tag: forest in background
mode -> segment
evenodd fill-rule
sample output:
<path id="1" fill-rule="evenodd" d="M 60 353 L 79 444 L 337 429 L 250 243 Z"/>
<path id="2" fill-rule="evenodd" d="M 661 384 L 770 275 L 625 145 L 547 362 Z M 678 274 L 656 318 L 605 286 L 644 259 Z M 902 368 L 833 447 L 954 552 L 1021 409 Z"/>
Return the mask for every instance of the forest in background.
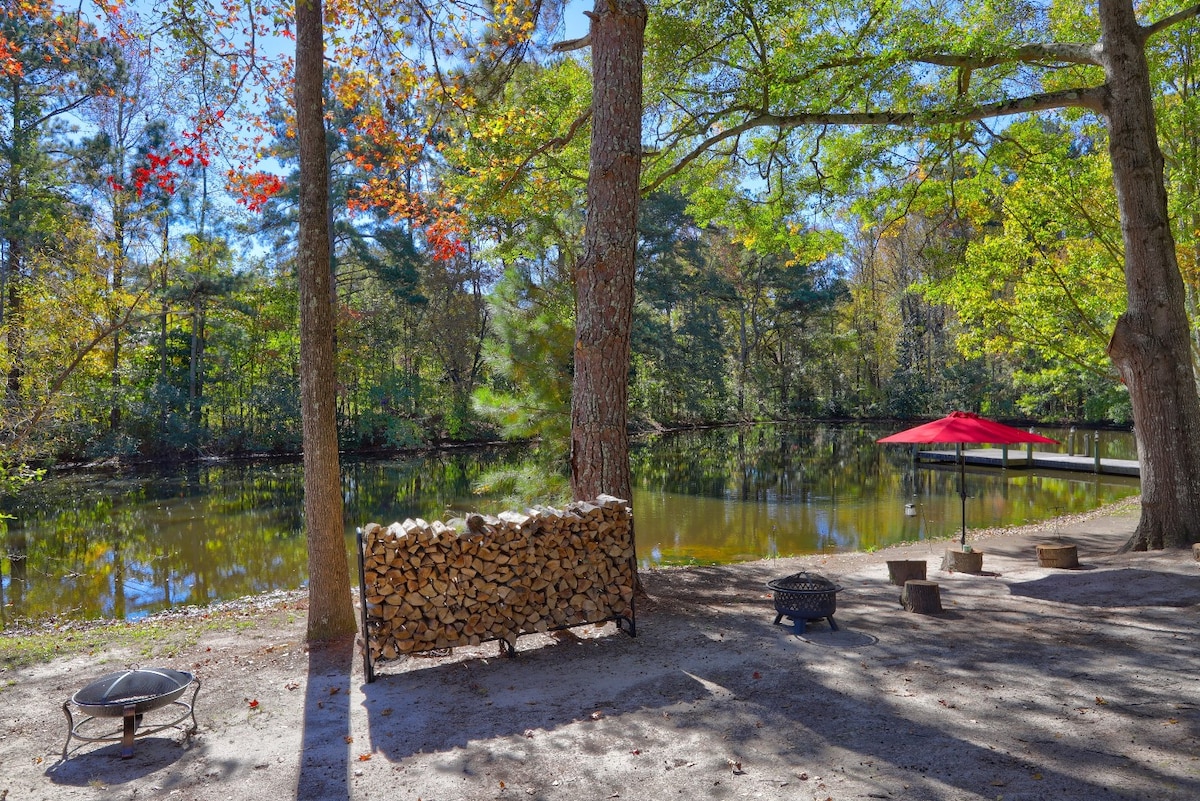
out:
<path id="1" fill-rule="evenodd" d="M 1121 242 L 1104 126 L 1088 111 L 1070 110 L 926 136 L 834 128 L 764 132 L 738 150 L 648 164 L 641 215 L 630 387 L 631 419 L 645 427 L 751 420 L 939 415 L 954 407 L 1049 421 L 1128 422 L 1129 400 L 1104 351 L 1124 303 Z M 5 4 L 0 24 L 0 364 L 5 384 L 0 438 L 8 462 L 298 451 L 300 440 L 294 141 L 284 56 L 250 46 L 256 29 L 287 40 L 288 13 L 271 7 L 247 24 L 231 2 L 224 18 L 201 3 L 173 3 L 152 19 L 112 5 L 84 14 L 39 0 Z M 396 448 L 500 436 L 566 438 L 574 331 L 571 274 L 582 236 L 590 84 L 584 55 L 550 50 L 565 35 L 561 18 L 521 5 L 488 6 L 492 40 L 454 37 L 455 17 L 407 34 L 384 48 L 346 1 L 329 13 L 328 150 L 331 158 L 339 430 L 346 449 Z M 1192 322 L 1198 320 L 1195 23 L 1161 34 L 1150 49 L 1168 190 Z M 671 115 L 685 97 L 722 98 L 723 76 L 689 67 L 691 50 L 715 15 L 701 3 L 653 10 L 647 35 L 645 139 L 669 151 Z M 759 11 L 748 5 L 721 36 L 751 39 Z M 1080 24 L 1062 13 L 1037 18 L 1047 26 Z"/>

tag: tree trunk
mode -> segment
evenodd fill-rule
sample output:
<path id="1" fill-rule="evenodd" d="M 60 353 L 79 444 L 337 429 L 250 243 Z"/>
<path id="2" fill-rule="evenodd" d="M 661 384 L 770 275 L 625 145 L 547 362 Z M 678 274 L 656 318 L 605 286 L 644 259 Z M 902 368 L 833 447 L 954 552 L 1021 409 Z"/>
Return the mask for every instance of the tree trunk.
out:
<path id="1" fill-rule="evenodd" d="M 642 61 L 647 10 L 642 0 L 596 0 L 591 23 L 593 78 L 593 115 L 583 255 L 575 267 L 576 326 L 571 421 L 571 486 L 575 499 L 593 499 L 603 492 L 628 500 L 631 494 L 627 425 L 628 384 L 640 183 L 642 102 Z"/>
<path id="2" fill-rule="evenodd" d="M 112 302 L 114 310 L 110 323 L 114 328 L 110 366 L 110 383 L 112 391 L 112 397 L 109 418 L 110 433 L 115 435 L 120 427 L 122 410 L 120 361 L 122 340 L 120 331 L 114 329 L 120 315 L 116 312 L 123 287 L 123 274 L 126 258 L 125 235 L 125 209 L 122 201 L 118 197 L 114 201 L 114 232 L 112 244 L 113 258 L 111 285 Z"/>
<path id="3" fill-rule="evenodd" d="M 22 248 L 19 240 L 10 237 L 6 242 L 8 252 L 7 257 L 6 294 L 3 300 L 7 347 L 9 352 L 10 366 L 6 376 L 5 405 L 11 420 L 19 419 L 19 405 L 22 399 L 22 387 L 24 372 L 24 321 L 22 277 L 20 273 Z"/>
<path id="4" fill-rule="evenodd" d="M 205 344 L 205 329 L 206 317 L 203 305 L 203 296 L 198 294 L 193 303 L 191 319 L 191 342 L 189 362 L 189 419 L 193 437 L 199 432 L 202 419 L 203 405 L 203 363 Z"/>
<path id="5" fill-rule="evenodd" d="M 1200 539 L 1200 405 L 1192 363 L 1183 284 L 1170 225 L 1163 176 L 1163 158 L 1158 142 L 1142 29 L 1137 24 L 1131 0 L 1099 0 L 1103 57 L 1107 81 L 1103 107 L 1109 122 L 1110 154 L 1122 225 L 1128 307 L 1117 323 L 1107 349 L 1130 392 L 1141 474 L 1142 516 L 1128 547 L 1138 550 L 1184 547 Z"/>
<path id="6" fill-rule="evenodd" d="M 335 409 L 334 318 L 331 297 L 331 260 L 328 215 L 329 166 L 326 151 L 323 99 L 323 16 L 321 0 L 300 0 L 296 9 L 295 99 L 300 168 L 298 262 L 300 285 L 300 319 L 301 347 L 300 370 L 304 479 L 304 508 L 307 536 L 309 579 L 308 641 L 327 640 L 354 632 L 357 628 L 351 598 L 345 541 Z"/>

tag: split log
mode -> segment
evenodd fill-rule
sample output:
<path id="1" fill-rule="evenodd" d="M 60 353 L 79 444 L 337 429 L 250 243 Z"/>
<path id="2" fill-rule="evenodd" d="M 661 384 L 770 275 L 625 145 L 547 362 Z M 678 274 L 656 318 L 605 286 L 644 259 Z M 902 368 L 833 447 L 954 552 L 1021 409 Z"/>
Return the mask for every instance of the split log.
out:
<path id="1" fill-rule="evenodd" d="M 887 560 L 887 564 L 890 583 L 902 587 L 908 580 L 925 580 L 927 573 L 927 562 L 923 560 Z"/>
<path id="2" fill-rule="evenodd" d="M 901 604 L 907 611 L 921 614 L 940 614 L 943 610 L 941 605 L 939 585 L 935 582 L 915 579 L 905 582 L 900 599 Z"/>
<path id="3" fill-rule="evenodd" d="M 1040 567 L 1069 569 L 1070 568 L 1078 568 L 1079 564 L 1076 544 L 1037 544 L 1035 548 Z"/>
<path id="4" fill-rule="evenodd" d="M 941 569 L 951 572 L 958 572 L 976 574 L 982 572 L 983 552 L 973 550 L 969 551 L 953 548 L 947 548 Z"/>

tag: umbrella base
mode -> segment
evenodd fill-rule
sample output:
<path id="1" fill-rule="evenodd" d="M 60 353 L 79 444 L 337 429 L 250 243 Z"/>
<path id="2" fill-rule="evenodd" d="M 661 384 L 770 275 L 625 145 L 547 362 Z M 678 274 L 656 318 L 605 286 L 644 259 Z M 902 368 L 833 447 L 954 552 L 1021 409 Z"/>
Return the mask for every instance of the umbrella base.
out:
<path id="1" fill-rule="evenodd" d="M 982 572 L 983 552 L 979 551 L 965 551 L 959 548 L 947 548 L 945 554 L 942 565 L 942 569 L 949 572 L 957 572 L 977 574 Z"/>

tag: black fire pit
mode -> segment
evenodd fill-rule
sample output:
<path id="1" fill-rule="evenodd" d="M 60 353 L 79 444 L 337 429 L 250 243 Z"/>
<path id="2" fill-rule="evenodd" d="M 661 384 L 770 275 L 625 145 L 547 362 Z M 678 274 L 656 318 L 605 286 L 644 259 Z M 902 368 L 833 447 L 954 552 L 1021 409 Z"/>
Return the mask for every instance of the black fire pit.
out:
<path id="1" fill-rule="evenodd" d="M 68 735 L 63 751 L 64 761 L 72 737 L 88 742 L 122 742 L 121 758 L 133 757 L 133 744 L 135 737 L 147 736 L 175 726 L 190 716 L 192 720 L 191 733 L 198 728 L 193 707 L 201 684 L 191 673 L 166 669 L 137 668 L 105 675 L 75 693 L 70 700 L 63 703 L 63 709 L 68 721 Z M 141 728 L 144 713 L 172 705 L 179 716 L 167 722 L 159 723 L 149 728 Z M 123 718 L 121 729 L 105 733 L 83 733 L 88 726 L 98 718 L 117 718 Z M 72 704 L 86 714 L 77 724 L 74 719 L 71 710 Z M 190 700 L 180 700 L 190 686 L 195 686 Z"/>
<path id="2" fill-rule="evenodd" d="M 836 594 L 844 588 L 817 574 L 805 571 L 768 582 L 767 587 L 773 591 L 774 603 L 777 614 L 774 623 L 779 624 L 784 616 L 791 618 L 796 634 L 804 633 L 807 621 L 825 618 L 833 631 L 839 630 L 832 616 L 836 609 Z"/>

